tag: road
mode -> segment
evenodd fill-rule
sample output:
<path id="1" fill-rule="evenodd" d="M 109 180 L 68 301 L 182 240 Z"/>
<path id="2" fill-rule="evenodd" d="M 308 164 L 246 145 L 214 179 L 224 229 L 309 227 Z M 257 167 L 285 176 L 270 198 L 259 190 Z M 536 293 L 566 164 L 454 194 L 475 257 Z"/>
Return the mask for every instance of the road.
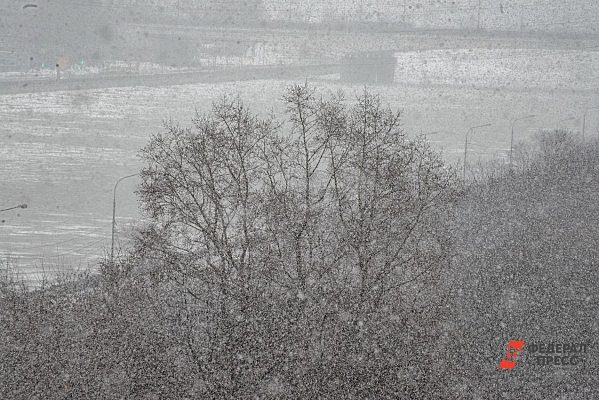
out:
<path id="1" fill-rule="evenodd" d="M 340 64 L 321 64 L 319 65 L 286 65 L 239 67 L 227 67 L 220 69 L 202 70 L 191 72 L 181 72 L 146 74 L 109 75 L 65 78 L 60 80 L 48 79 L 9 81 L 0 82 L 0 95 L 71 90 L 78 90 L 137 86 L 156 87 L 200 83 L 212 83 L 269 79 L 295 79 L 313 76 L 331 74 L 339 72 Z"/>

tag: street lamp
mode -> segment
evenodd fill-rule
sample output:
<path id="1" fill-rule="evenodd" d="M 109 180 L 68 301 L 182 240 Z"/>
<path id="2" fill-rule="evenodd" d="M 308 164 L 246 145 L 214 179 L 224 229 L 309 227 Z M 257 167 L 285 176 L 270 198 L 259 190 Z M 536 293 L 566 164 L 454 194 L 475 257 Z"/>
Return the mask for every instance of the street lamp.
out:
<path id="1" fill-rule="evenodd" d="M 512 120 L 511 127 L 511 136 L 510 145 L 509 162 L 510 170 L 512 167 L 512 156 L 513 152 L 514 134 L 514 127 L 515 123 L 519 121 L 536 117 L 536 115 L 528 115 L 526 116 L 520 117 Z"/>
<path id="2" fill-rule="evenodd" d="M 589 110 L 598 109 L 599 109 L 599 106 L 595 106 L 593 107 L 589 107 L 585 108 L 583 115 L 582 130 L 582 137 L 584 140 L 585 135 L 586 123 L 587 114 Z"/>
<path id="3" fill-rule="evenodd" d="M 470 127 L 467 132 L 465 138 L 464 157 L 463 174 L 463 178 L 465 181 L 466 177 L 467 157 L 468 139 L 468 135 L 471 133 L 476 129 L 491 126 L 490 122 L 487 124 Z"/>
<path id="4" fill-rule="evenodd" d="M 561 129 L 560 123 L 561 124 L 563 122 L 570 121 L 575 119 L 575 117 L 571 116 L 573 117 L 569 117 L 564 119 L 559 120 L 557 124 L 557 128 L 560 129 Z"/>
<path id="5" fill-rule="evenodd" d="M 427 132 L 423 134 L 421 131 L 421 135 L 426 139 L 429 140 L 430 135 L 431 136 L 440 135 L 444 132 L 440 131 L 430 131 L 432 132 Z"/>
<path id="6" fill-rule="evenodd" d="M 4 209 L 0 209 L 0 213 L 1 212 L 7 211 L 19 208 L 24 209 L 26 209 L 28 207 L 27 204 L 21 204 L 19 205 Z"/>
<path id="7" fill-rule="evenodd" d="M 111 265 L 115 264 L 114 263 L 114 248 L 115 234 L 116 218 L 115 220 L 116 214 L 116 193 L 117 187 L 121 181 L 139 175 L 139 173 L 132 174 L 122 177 L 117 180 L 114 186 L 113 195 L 113 199 L 112 222 L 112 227 L 111 250 L 111 257 L 110 255 Z"/>
<path id="8" fill-rule="evenodd" d="M 420 137 L 426 139 L 428 142 L 429 136 L 432 136 L 437 135 L 441 133 L 440 131 L 437 131 L 423 132 L 422 128 L 420 131 Z"/>

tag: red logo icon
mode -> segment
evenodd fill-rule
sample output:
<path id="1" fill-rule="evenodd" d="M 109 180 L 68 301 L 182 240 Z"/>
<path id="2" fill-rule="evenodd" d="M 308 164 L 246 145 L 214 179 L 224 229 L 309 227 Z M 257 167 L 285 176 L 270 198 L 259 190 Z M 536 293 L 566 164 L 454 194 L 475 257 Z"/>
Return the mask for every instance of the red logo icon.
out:
<path id="1" fill-rule="evenodd" d="M 523 350 L 524 344 L 524 340 L 509 340 L 507 345 L 507 349 L 505 357 L 501 359 L 499 365 L 499 369 L 513 369 L 516 365 L 516 357 L 519 352 Z"/>

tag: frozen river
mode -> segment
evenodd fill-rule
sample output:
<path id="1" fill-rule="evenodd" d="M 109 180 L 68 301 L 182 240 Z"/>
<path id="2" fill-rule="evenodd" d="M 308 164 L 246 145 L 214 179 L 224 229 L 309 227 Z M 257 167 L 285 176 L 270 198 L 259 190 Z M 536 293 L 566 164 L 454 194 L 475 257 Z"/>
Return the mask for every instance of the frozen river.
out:
<path id="1" fill-rule="evenodd" d="M 7 95 L 0 95 L 0 209 L 27 202 L 29 208 L 0 213 L 0 256 L 25 272 L 43 269 L 84 267 L 105 253 L 110 245 L 112 188 L 119 177 L 137 172 L 141 165 L 136 155 L 152 133 L 160 131 L 162 121 L 170 118 L 186 126 L 196 110 L 206 110 L 212 101 L 226 93 L 239 93 L 257 112 L 278 106 L 283 89 L 291 82 L 271 80 L 232 83 L 183 85 L 164 87 L 132 87 Z M 404 109 L 404 128 L 411 134 L 434 132 L 430 137 L 452 163 L 462 155 L 464 133 L 470 126 L 493 123 L 473 140 L 469 157 L 504 157 L 509 143 L 510 119 L 534 113 L 535 117 L 517 124 L 518 138 L 527 139 L 538 129 L 560 127 L 580 131 L 584 109 L 599 105 L 599 51 L 501 50 L 437 50 L 399 54 L 395 85 L 371 88 L 392 105 Z M 119 238 L 125 243 L 128 229 L 140 218 L 134 193 L 136 181 L 132 178 L 119 186 L 117 214 Z M 325 90 L 342 89 L 350 93 L 363 89 L 333 80 L 314 80 L 314 84 Z M 587 119 L 587 134 L 598 135 L 599 110 L 590 110 Z"/>

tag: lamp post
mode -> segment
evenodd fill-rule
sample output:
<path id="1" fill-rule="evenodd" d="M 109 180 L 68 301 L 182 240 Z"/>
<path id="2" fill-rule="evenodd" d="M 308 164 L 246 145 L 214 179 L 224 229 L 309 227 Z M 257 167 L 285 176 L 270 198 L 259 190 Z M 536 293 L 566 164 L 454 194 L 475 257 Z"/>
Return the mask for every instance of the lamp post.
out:
<path id="1" fill-rule="evenodd" d="M 527 119 L 535 117 L 537 115 L 529 115 L 521 117 L 512 120 L 511 127 L 511 136 L 510 145 L 509 160 L 509 164 L 510 170 L 512 167 L 512 157 L 513 153 L 514 135 L 514 126 L 516 122 Z"/>
<path id="2" fill-rule="evenodd" d="M 22 204 L 15 206 L 4 209 L 0 209 L 0 213 L 1 212 L 7 211 L 19 208 L 24 209 L 26 209 L 28 207 L 27 204 Z"/>
<path id="3" fill-rule="evenodd" d="M 420 134 L 427 142 L 432 143 L 438 143 L 441 141 L 439 140 L 430 140 L 430 136 L 433 136 L 438 135 L 442 133 L 441 131 L 434 131 L 423 133 L 421 129 L 421 134 Z"/>
<path id="4" fill-rule="evenodd" d="M 575 117 L 571 116 L 573 117 L 569 117 L 564 119 L 559 120 L 557 124 L 557 128 L 560 129 L 561 129 L 560 123 L 561 124 L 563 122 L 570 121 L 575 119 Z"/>
<path id="5" fill-rule="evenodd" d="M 441 132 L 437 131 L 423 132 L 422 128 L 421 130 L 420 133 L 421 136 L 427 137 L 426 136 L 439 134 Z"/>
<path id="6" fill-rule="evenodd" d="M 585 108 L 583 115 L 582 128 L 582 137 L 584 140 L 585 135 L 586 123 L 587 114 L 589 110 L 598 109 L 599 109 L 599 106 L 595 106 L 593 107 L 589 107 Z"/>
<path id="7" fill-rule="evenodd" d="M 487 124 L 470 127 L 467 132 L 465 138 L 464 155 L 463 176 L 464 181 L 466 178 L 467 158 L 468 139 L 468 135 L 474 131 L 476 129 L 491 126 L 490 122 Z"/>
<path id="8" fill-rule="evenodd" d="M 113 193 L 113 199 L 112 222 L 112 226 L 111 249 L 111 253 L 110 260 L 112 266 L 114 263 L 114 247 L 115 237 L 116 215 L 116 191 L 118 186 L 120 182 L 126 179 L 139 175 L 139 173 L 132 174 L 122 177 L 117 180 L 114 186 Z"/>

